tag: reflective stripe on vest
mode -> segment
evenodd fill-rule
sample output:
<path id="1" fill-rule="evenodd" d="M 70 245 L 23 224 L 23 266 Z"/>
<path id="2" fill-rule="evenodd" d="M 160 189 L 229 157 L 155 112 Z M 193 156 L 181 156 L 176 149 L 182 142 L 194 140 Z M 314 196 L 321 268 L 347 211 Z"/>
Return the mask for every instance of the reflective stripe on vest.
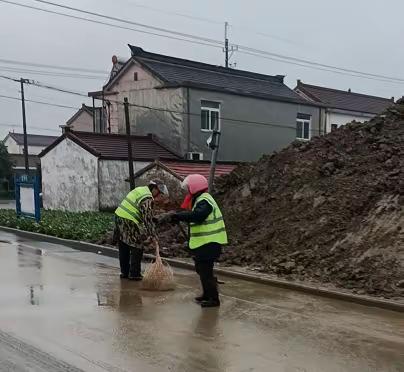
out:
<path id="1" fill-rule="evenodd" d="M 131 220 L 138 224 L 142 223 L 141 216 L 139 209 L 141 202 L 148 198 L 152 198 L 152 194 L 150 191 L 149 187 L 146 186 L 142 187 L 138 187 L 131 191 L 124 199 L 115 211 L 116 215 L 122 218 Z"/>
<path id="2" fill-rule="evenodd" d="M 215 242 L 221 244 L 226 244 L 228 243 L 226 230 L 222 214 L 216 202 L 210 194 L 204 193 L 196 199 L 193 210 L 199 202 L 203 200 L 207 201 L 212 207 L 212 211 L 205 221 L 201 223 L 190 223 L 190 237 L 189 246 L 192 250 L 198 248 L 206 244 Z"/>

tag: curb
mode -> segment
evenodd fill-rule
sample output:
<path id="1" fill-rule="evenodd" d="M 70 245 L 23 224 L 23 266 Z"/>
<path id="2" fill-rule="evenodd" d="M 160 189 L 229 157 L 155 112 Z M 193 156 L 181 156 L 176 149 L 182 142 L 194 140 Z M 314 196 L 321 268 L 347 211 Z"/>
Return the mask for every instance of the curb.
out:
<path id="1" fill-rule="evenodd" d="M 319 288 L 303 284 L 285 281 L 285 280 L 262 277 L 252 274 L 248 274 L 220 268 L 216 268 L 214 273 L 224 276 L 256 283 L 268 285 L 297 291 L 313 295 L 350 302 L 362 305 L 381 308 L 392 311 L 400 312 L 404 313 L 404 304 L 392 301 L 372 298 L 331 290 Z M 59 238 L 53 236 L 6 227 L 0 226 L 0 231 L 12 233 L 21 237 L 55 244 L 60 244 L 81 251 L 99 254 L 109 257 L 118 258 L 118 249 L 86 242 Z M 162 258 L 173 267 L 194 270 L 194 264 L 180 260 L 169 258 Z M 154 259 L 155 255 L 145 254 L 144 257 L 148 259 Z"/>

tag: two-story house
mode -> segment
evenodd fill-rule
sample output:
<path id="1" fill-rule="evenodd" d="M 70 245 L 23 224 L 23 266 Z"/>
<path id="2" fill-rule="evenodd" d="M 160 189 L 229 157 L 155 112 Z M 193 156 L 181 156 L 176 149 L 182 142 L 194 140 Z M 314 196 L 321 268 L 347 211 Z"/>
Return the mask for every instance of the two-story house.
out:
<path id="1" fill-rule="evenodd" d="M 365 122 L 383 111 L 394 102 L 394 98 L 389 99 L 385 98 L 357 93 L 352 92 L 350 88 L 346 91 L 306 84 L 298 80 L 295 90 L 301 97 L 311 102 L 325 106 L 323 111 L 325 130 L 327 133 L 343 125 L 352 121 Z"/>
<path id="2" fill-rule="evenodd" d="M 119 66 L 101 91 L 88 93 L 91 97 L 101 100 L 106 111 L 107 127 L 111 133 L 125 133 L 124 98 L 128 98 L 130 106 L 129 115 L 132 132 L 141 135 L 152 133 L 169 146 L 191 159 L 207 159 L 210 153 L 206 143 L 214 128 L 219 129 L 221 133 L 219 160 L 244 161 L 257 160 L 261 155 L 280 149 L 297 138 L 308 139 L 315 135 L 322 134 L 321 105 L 303 98 L 284 84 L 284 76 L 279 75 L 273 76 L 228 68 L 149 52 L 135 46 L 129 45 L 132 56 L 125 64 Z"/>

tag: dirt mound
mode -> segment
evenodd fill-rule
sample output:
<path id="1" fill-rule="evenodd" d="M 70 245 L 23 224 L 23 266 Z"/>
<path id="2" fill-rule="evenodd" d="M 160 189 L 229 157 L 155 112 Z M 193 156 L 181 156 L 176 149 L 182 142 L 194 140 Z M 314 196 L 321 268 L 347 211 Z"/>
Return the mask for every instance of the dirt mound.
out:
<path id="1" fill-rule="evenodd" d="M 402 99 L 385 112 L 366 123 L 350 123 L 325 136 L 313 138 L 310 142 L 296 142 L 280 152 L 264 157 L 256 163 L 240 167 L 219 182 L 217 196 L 222 206 L 231 241 L 223 256 L 223 262 L 230 264 L 253 266 L 262 271 L 293 279 L 308 280 L 332 284 L 359 292 L 388 297 L 402 297 L 404 292 L 404 102 Z"/>

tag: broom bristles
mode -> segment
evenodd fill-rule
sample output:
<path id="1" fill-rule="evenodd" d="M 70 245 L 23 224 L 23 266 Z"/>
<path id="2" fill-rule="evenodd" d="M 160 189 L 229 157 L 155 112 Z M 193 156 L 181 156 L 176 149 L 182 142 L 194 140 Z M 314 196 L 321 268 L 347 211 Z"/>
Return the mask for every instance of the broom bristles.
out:
<path id="1" fill-rule="evenodd" d="M 156 242 L 156 261 L 149 265 L 144 274 L 142 283 L 143 289 L 152 290 L 169 290 L 174 289 L 175 285 L 174 279 L 173 272 L 171 268 L 168 263 L 163 263 L 159 253 L 159 247 Z"/>

